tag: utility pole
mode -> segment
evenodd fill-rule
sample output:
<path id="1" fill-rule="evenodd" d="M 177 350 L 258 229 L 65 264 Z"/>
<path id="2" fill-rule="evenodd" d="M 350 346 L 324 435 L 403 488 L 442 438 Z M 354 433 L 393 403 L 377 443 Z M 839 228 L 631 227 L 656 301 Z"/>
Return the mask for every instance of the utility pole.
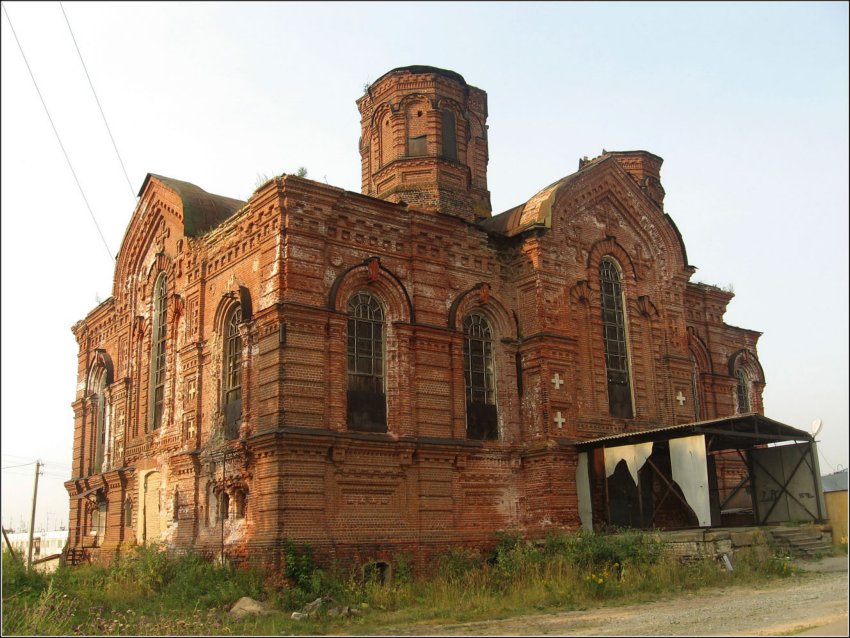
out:
<path id="1" fill-rule="evenodd" d="M 33 538 L 36 510 L 38 479 L 42 463 L 37 459 L 35 468 L 34 487 L 33 496 L 31 517 L 29 533 L 27 566 L 27 572 L 31 571 L 33 547 Z"/>

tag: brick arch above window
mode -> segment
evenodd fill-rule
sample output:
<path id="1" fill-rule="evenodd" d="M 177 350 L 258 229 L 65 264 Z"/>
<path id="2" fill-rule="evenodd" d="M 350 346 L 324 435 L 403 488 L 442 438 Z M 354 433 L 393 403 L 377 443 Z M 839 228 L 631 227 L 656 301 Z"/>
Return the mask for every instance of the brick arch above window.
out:
<path id="1" fill-rule="evenodd" d="M 738 369 L 742 369 L 747 373 L 747 377 L 750 382 L 764 383 L 764 373 L 761 365 L 755 354 L 747 348 L 741 348 L 730 356 L 728 362 L 728 375 L 734 377 Z"/>
<path id="2" fill-rule="evenodd" d="M 386 320 L 415 323 L 415 311 L 409 295 L 403 283 L 394 273 L 382 265 L 378 256 L 370 258 L 340 273 L 332 285 L 328 296 L 327 307 L 332 310 L 340 312 L 348 312 L 348 300 L 357 290 L 370 291 L 383 300 L 387 313 Z"/>
<path id="3" fill-rule="evenodd" d="M 106 350 L 99 348 L 95 350 L 95 355 L 89 369 L 86 385 L 87 386 L 86 393 L 89 394 L 96 391 L 102 374 L 106 375 L 105 383 L 107 387 L 114 382 L 114 369 L 111 357 Z"/>
<path id="4" fill-rule="evenodd" d="M 602 260 L 606 257 L 612 258 L 618 265 L 621 271 L 621 275 L 624 280 L 627 276 L 633 280 L 637 280 L 638 276 L 629 253 L 611 236 L 606 236 L 605 238 L 594 243 L 588 252 L 587 263 L 588 274 L 591 281 L 595 280 L 598 276 L 599 270 Z"/>
<path id="5" fill-rule="evenodd" d="M 250 290 L 245 286 L 239 285 L 237 289 L 223 293 L 214 313 L 213 320 L 213 330 L 218 333 L 226 332 L 226 321 L 235 305 L 241 307 L 241 322 L 247 322 L 252 320 L 252 304 Z"/>
<path id="6" fill-rule="evenodd" d="M 710 354 L 704 342 L 695 332 L 693 328 L 689 326 L 687 330 L 688 347 L 694 358 L 701 372 L 710 373 L 714 372 Z"/>
<path id="7" fill-rule="evenodd" d="M 460 321 L 472 312 L 478 311 L 486 317 L 498 335 L 502 337 L 517 338 L 519 330 L 514 316 L 500 300 L 494 296 L 488 282 L 481 282 L 458 295 L 452 303 L 448 314 L 448 327 L 453 330 L 458 329 Z"/>
<path id="8" fill-rule="evenodd" d="M 398 105 L 397 110 L 403 112 L 418 106 L 425 109 L 432 110 L 435 106 L 428 95 L 420 93 L 413 93 L 405 96 L 400 100 Z"/>

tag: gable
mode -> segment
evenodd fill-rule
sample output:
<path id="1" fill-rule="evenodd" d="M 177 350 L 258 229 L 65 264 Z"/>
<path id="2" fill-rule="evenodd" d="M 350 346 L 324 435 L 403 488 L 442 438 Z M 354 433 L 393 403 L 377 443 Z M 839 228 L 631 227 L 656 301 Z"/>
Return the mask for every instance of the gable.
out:
<path id="1" fill-rule="evenodd" d="M 247 202 L 208 193 L 199 187 L 187 182 L 149 173 L 146 177 L 139 193 L 140 198 L 127 229 L 118 255 L 113 286 L 113 297 L 129 290 L 130 280 L 136 276 L 144 276 L 145 262 L 150 261 L 152 248 L 155 253 L 175 253 L 172 247 L 184 238 L 195 238 L 221 224 L 245 206 Z"/>
<path id="2" fill-rule="evenodd" d="M 624 223 L 636 234 L 642 237 L 641 245 L 653 255 L 673 256 L 679 267 L 689 269 L 685 246 L 678 229 L 670 216 L 664 213 L 654 192 L 641 187 L 636 178 L 623 167 L 617 153 L 607 153 L 593 160 L 583 161 L 579 170 L 547 186 L 523 204 L 479 223 L 487 231 L 511 237 L 517 236 L 534 229 L 552 229 L 556 232 L 567 233 L 586 217 L 586 222 L 602 227 Z"/>

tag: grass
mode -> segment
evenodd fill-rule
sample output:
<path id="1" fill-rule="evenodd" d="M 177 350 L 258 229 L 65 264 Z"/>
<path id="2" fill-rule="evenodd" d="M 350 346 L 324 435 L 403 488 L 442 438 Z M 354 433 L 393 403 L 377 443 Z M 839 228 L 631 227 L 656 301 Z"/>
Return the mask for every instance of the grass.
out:
<path id="1" fill-rule="evenodd" d="M 211 564 L 195 553 L 172 557 L 157 546 L 138 547 L 107 566 L 86 565 L 59 569 L 52 575 L 27 574 L 20 564 L 3 555 L 3 635 L 103 635 L 136 634 L 159 635 L 376 634 L 420 628 L 424 633 L 440 624 L 502 618 L 528 613 L 575 610 L 647 601 L 678 592 L 720 585 L 755 583 L 796 574 L 789 558 L 764 545 L 735 555 L 734 572 L 726 572 L 713 558 L 684 564 L 668 554 L 660 538 L 650 533 L 623 531 L 614 535 L 553 533 L 542 543 L 533 544 L 514 534 L 501 534 L 495 547 L 488 553 L 456 548 L 431 563 L 430 573 L 413 574 L 411 557 L 399 554 L 393 559 L 394 581 L 386 586 L 374 580 L 364 582 L 358 566 L 337 564 L 318 568 L 309 547 L 288 542 L 284 549 L 288 566 L 278 573 Z M 264 601 L 273 613 L 236 620 L 227 611 L 242 595 Z M 297 622 L 290 614 L 321 595 L 331 600 L 317 616 Z M 356 611 L 352 617 L 333 617 L 326 612 L 333 605 L 347 605 Z"/>

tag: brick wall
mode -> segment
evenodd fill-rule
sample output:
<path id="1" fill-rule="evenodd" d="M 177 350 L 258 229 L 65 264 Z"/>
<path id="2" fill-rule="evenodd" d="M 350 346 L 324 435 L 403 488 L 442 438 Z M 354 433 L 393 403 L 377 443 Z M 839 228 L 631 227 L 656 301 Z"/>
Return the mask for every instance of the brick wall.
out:
<path id="1" fill-rule="evenodd" d="M 532 534 L 578 526 L 575 441 L 735 413 L 735 382 L 730 366 L 745 365 L 752 381 L 752 407 L 760 412 L 763 377 L 755 354 L 758 333 L 726 326 L 721 319 L 732 294 L 693 283 L 679 234 L 661 211 L 657 191 L 651 198 L 644 180 L 657 177 L 661 159 L 642 152 L 589 162 L 550 198 L 545 220 L 525 233 L 496 232 L 476 221 L 490 217 L 486 178 L 486 94 L 443 72 L 403 72 L 387 74 L 361 98 L 363 195 L 289 175 L 268 181 L 224 220 L 203 233 L 188 232 L 187 188 L 153 176 L 147 182 L 118 258 L 113 295 L 73 328 L 79 344 L 72 481 L 66 484 L 71 498 L 71 546 L 84 547 L 88 498 L 105 498 L 111 509 L 102 555 L 152 536 L 178 548 L 193 547 L 214 555 L 224 544 L 229 555 L 252 561 L 260 551 L 272 561 L 285 538 L 312 543 L 320 556 L 377 560 L 408 550 L 420 560 L 454 545 L 488 545 L 499 529 L 520 529 Z M 386 433 L 352 432 L 347 415 L 347 303 L 352 294 L 365 291 L 378 298 L 385 314 Z M 471 311 L 485 316 L 492 329 L 498 440 L 467 439 L 462 322 Z M 601 258 L 614 258 L 621 268 L 634 418 L 609 416 L 599 276 Z M 163 272 L 167 279 L 166 378 L 162 427 L 151 429 L 150 370 L 155 280 Z M 241 303 L 241 425 L 228 437 L 225 426 L 225 316 Z M 88 468 L 94 448 L 91 373 L 105 364 L 107 354 L 114 377 L 105 398 L 111 421 L 109 462 L 92 473 Z M 457 108 L 458 161 L 441 159 L 441 108 Z M 428 142 L 426 157 L 405 157 L 408 136 L 425 132 Z M 224 523 L 209 516 L 225 492 L 233 511 Z M 154 470 L 162 476 L 158 494 L 148 494 L 142 477 Z M 120 507 L 129 498 L 134 507 L 132 524 L 126 528 Z M 246 494 L 244 517 L 235 512 L 235 500 Z"/>

